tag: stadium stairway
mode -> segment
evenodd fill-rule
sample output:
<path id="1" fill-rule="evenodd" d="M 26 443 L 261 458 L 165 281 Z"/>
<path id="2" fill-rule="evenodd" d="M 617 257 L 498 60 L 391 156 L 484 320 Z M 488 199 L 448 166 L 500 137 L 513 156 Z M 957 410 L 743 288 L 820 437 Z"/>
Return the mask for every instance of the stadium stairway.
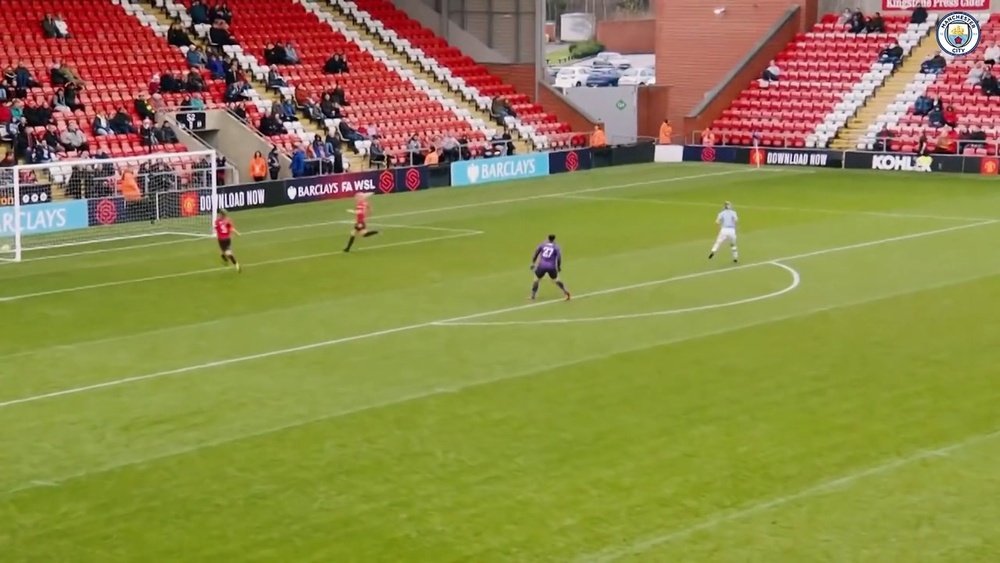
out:
<path id="1" fill-rule="evenodd" d="M 425 80 L 429 83 L 441 86 L 441 91 L 445 98 L 451 100 L 456 108 L 463 109 L 476 118 L 488 123 L 492 121 L 489 112 L 463 97 L 462 93 L 451 89 L 446 82 L 442 82 L 431 72 L 424 69 L 419 65 L 407 57 L 405 53 L 401 53 L 392 45 L 363 25 L 355 21 L 331 4 L 321 0 L 313 2 L 306 0 L 302 3 L 313 4 L 319 9 L 335 18 L 345 26 L 373 44 L 378 45 L 386 52 L 391 59 L 397 61 L 402 68 Z M 523 154 L 533 150 L 529 141 L 517 130 L 513 128 L 505 128 L 511 135 L 515 142 L 515 146 L 518 153 Z"/>
<path id="2" fill-rule="evenodd" d="M 838 134 L 831 144 L 831 148 L 839 150 L 853 150 L 871 133 L 873 137 L 872 127 L 878 127 L 877 120 L 896 99 L 905 92 L 908 85 L 919 72 L 921 63 L 938 50 L 937 43 L 925 35 L 920 42 L 903 60 L 893 74 L 889 76 L 883 84 Z"/>

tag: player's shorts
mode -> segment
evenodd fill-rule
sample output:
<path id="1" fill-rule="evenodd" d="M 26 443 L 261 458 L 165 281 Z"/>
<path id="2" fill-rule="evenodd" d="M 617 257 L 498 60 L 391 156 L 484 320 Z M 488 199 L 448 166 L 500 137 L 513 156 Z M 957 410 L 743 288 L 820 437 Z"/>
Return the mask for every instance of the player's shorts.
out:
<path id="1" fill-rule="evenodd" d="M 558 279 L 558 270 L 555 268 L 536 268 L 534 272 L 537 279 L 541 279 L 546 276 L 552 279 Z"/>
<path id="2" fill-rule="evenodd" d="M 722 228 L 719 233 L 716 244 L 721 244 L 728 241 L 732 244 L 736 244 L 737 236 L 736 229 L 732 228 Z"/>
<path id="3" fill-rule="evenodd" d="M 222 252 L 226 252 L 230 250 L 232 243 L 231 239 L 218 239 L 219 248 Z"/>
<path id="4" fill-rule="evenodd" d="M 367 227 L 365 222 L 363 221 L 359 221 L 355 223 L 354 228 L 355 231 L 365 231 Z"/>

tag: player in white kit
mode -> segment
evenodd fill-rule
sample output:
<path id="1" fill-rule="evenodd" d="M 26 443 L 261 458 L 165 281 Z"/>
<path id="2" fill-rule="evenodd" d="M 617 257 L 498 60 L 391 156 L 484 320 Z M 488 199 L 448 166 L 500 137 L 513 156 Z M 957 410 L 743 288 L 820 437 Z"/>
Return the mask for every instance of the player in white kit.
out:
<path id="1" fill-rule="evenodd" d="M 720 246 L 728 240 L 731 246 L 732 257 L 734 263 L 738 262 L 737 234 L 736 231 L 738 220 L 738 215 L 732 208 L 731 202 L 726 201 L 723 210 L 718 213 L 716 222 L 720 227 L 719 233 L 709 255 L 709 259 L 712 259 Z"/>

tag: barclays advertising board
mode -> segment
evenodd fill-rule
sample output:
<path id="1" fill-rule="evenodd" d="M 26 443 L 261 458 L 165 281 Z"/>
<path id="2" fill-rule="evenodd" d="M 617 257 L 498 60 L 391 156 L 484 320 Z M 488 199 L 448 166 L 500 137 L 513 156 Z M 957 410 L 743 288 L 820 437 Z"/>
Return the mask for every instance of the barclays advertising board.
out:
<path id="1" fill-rule="evenodd" d="M 546 176 L 549 174 L 549 157 L 547 153 L 534 153 L 530 154 L 456 162 L 451 164 L 451 173 L 452 185 L 457 187 L 479 185 L 493 182 L 514 180 Z"/>
<path id="2" fill-rule="evenodd" d="M 88 217 L 88 206 L 85 201 L 77 200 L 70 200 L 61 202 L 33 204 L 20 206 L 20 227 L 23 234 L 28 235 L 87 228 L 89 224 Z M 17 220 L 13 206 L 0 208 L 0 235 L 11 235 L 15 232 Z"/>

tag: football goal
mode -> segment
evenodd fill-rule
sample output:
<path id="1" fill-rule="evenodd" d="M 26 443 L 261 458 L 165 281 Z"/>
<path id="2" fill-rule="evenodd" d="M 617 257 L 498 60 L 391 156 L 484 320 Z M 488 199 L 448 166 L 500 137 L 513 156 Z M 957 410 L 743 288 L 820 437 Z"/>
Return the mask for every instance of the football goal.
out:
<path id="1" fill-rule="evenodd" d="M 218 172 L 215 151 L 195 151 L 179 153 L 154 153 L 133 157 L 75 160 L 68 158 L 48 163 L 21 165 L 0 170 L 0 261 L 22 261 L 25 254 L 51 255 L 66 251 L 52 250 L 79 245 L 99 245 L 112 248 L 133 246 L 137 238 L 160 237 L 165 240 L 209 236 L 218 208 L 217 192 Z"/>

